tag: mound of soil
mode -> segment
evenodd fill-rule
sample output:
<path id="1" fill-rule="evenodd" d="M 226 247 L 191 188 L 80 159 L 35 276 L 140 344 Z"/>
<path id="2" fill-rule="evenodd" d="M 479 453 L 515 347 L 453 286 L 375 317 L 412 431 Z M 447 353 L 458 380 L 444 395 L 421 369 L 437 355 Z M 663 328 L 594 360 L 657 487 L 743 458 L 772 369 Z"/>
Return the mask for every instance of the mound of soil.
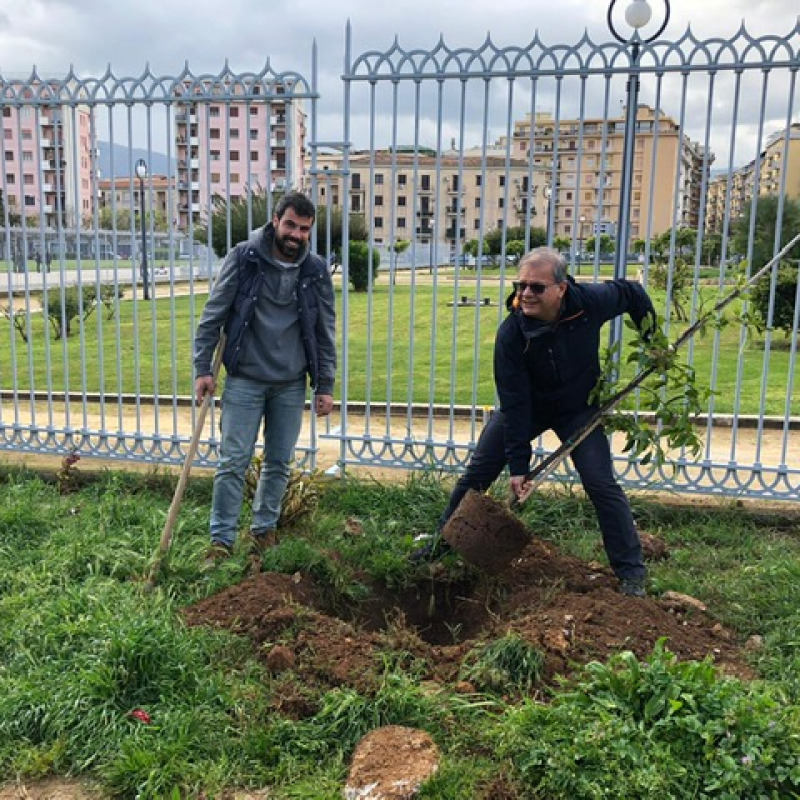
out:
<path id="1" fill-rule="evenodd" d="M 459 677 L 462 660 L 477 644 L 514 633 L 545 653 L 544 682 L 550 684 L 591 660 L 604 660 L 620 650 L 630 650 L 643 660 L 660 638 L 667 638 L 667 648 L 683 660 L 701 660 L 710 656 L 723 672 L 745 678 L 754 677 L 734 636 L 702 609 L 670 599 L 626 597 L 618 593 L 615 576 L 605 567 L 564 555 L 552 544 L 531 536 L 530 542 L 502 575 L 493 577 L 452 568 L 452 562 L 423 567 L 420 582 L 395 593 L 375 586 L 367 604 L 332 613 L 309 576 L 263 572 L 183 610 L 189 625 L 213 625 L 251 637 L 270 672 L 286 684 L 274 695 L 282 713 L 296 718 L 315 713 L 312 690 L 345 685 L 367 693 L 377 685 L 388 653 L 427 664 L 428 680 L 469 692 Z"/>

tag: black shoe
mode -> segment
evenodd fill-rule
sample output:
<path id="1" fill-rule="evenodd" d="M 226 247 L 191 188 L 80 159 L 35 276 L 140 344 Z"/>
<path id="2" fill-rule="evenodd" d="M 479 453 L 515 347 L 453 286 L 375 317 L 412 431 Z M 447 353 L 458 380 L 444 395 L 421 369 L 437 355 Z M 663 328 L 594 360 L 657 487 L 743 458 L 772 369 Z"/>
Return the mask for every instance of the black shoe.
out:
<path id="1" fill-rule="evenodd" d="M 626 578 L 620 580 L 620 584 L 619 589 L 620 593 L 627 596 L 643 598 L 647 596 L 644 578 Z"/>
<path id="2" fill-rule="evenodd" d="M 452 551 L 450 544 L 440 534 L 436 534 L 428 543 L 414 551 L 410 554 L 409 559 L 412 563 L 419 563 L 432 562 L 438 560 Z"/>

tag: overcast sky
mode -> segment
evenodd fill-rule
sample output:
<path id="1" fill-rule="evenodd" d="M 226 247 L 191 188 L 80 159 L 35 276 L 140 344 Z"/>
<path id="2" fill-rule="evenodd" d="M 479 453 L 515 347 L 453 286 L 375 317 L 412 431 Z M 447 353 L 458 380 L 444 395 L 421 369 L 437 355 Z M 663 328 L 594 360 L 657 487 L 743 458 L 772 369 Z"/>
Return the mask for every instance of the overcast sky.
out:
<path id="1" fill-rule="evenodd" d="M 346 21 L 351 20 L 354 54 L 370 49 L 387 50 L 397 36 L 402 46 L 432 48 L 442 35 L 450 47 L 479 47 L 489 32 L 497 46 L 526 45 L 537 31 L 544 44 L 577 44 L 585 29 L 594 41 L 609 41 L 605 0 L 66 0 L 0 0 L 0 72 L 7 77 L 19 77 L 36 65 L 43 74 L 62 77 L 72 65 L 81 77 L 101 75 L 110 63 L 116 75 L 139 75 L 146 62 L 158 74 L 176 75 L 187 60 L 193 72 L 218 72 L 227 58 L 234 70 L 259 71 L 268 56 L 274 68 L 311 74 L 311 44 L 315 38 L 319 49 L 319 88 L 322 94 L 319 136 L 325 138 L 341 136 L 342 73 Z M 788 35 L 797 24 L 799 0 L 672 0 L 671 22 L 661 38 L 675 40 L 690 26 L 698 37 L 731 37 L 744 20 L 753 35 Z M 663 14 L 664 1 L 651 0 L 655 15 Z M 491 124 L 493 136 L 503 134 L 502 123 Z M 628 0 L 619 0 L 618 8 L 623 11 Z M 454 132 L 454 125 L 448 126 L 445 137 Z M 364 129 L 356 124 L 354 138 Z"/>

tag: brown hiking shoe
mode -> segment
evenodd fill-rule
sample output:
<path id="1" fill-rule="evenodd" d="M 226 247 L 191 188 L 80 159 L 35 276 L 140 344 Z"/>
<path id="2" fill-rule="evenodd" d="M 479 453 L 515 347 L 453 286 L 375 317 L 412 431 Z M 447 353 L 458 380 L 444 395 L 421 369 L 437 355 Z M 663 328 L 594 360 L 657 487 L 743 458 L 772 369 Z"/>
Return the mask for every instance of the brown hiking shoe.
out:
<path id="1" fill-rule="evenodd" d="M 212 569 L 220 562 L 230 557 L 232 552 L 232 548 L 224 543 L 218 542 L 214 542 L 207 552 L 203 562 L 203 569 Z"/>
<path id="2" fill-rule="evenodd" d="M 277 532 L 275 529 L 270 529 L 260 532 L 250 531 L 250 535 L 251 555 L 259 556 L 263 554 L 269 549 L 277 545 L 278 541 Z"/>

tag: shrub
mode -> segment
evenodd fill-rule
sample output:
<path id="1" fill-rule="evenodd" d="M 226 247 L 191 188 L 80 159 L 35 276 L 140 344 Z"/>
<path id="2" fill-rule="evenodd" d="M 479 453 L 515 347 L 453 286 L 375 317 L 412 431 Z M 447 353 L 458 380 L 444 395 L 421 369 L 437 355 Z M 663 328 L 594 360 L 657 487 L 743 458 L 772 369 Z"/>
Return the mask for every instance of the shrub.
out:
<path id="1" fill-rule="evenodd" d="M 711 662 L 679 662 L 659 641 L 649 662 L 639 663 L 631 652 L 621 653 L 606 664 L 587 664 L 583 678 L 569 690 L 556 696 L 550 706 L 530 702 L 511 713 L 501 749 L 506 756 L 512 755 L 525 783 L 535 796 L 596 798 L 607 797 L 790 797 L 800 789 L 800 741 L 790 717 L 792 712 L 756 684 L 747 686 L 732 678 L 718 678 Z"/>
<path id="2" fill-rule="evenodd" d="M 775 289 L 773 314 L 770 327 L 776 329 L 782 329 L 788 337 L 793 330 L 797 290 L 797 269 L 784 261 L 777 271 Z M 766 329 L 769 319 L 769 313 L 771 278 L 770 274 L 765 274 L 756 284 L 751 291 L 751 298 L 754 309 Z"/>
<path id="3" fill-rule="evenodd" d="M 349 272 L 350 282 L 355 292 L 366 292 L 370 283 L 369 262 L 369 246 L 363 242 L 349 241 Z M 374 248 L 372 252 L 372 270 L 371 275 L 373 282 L 376 277 L 380 262 L 380 253 Z"/>

